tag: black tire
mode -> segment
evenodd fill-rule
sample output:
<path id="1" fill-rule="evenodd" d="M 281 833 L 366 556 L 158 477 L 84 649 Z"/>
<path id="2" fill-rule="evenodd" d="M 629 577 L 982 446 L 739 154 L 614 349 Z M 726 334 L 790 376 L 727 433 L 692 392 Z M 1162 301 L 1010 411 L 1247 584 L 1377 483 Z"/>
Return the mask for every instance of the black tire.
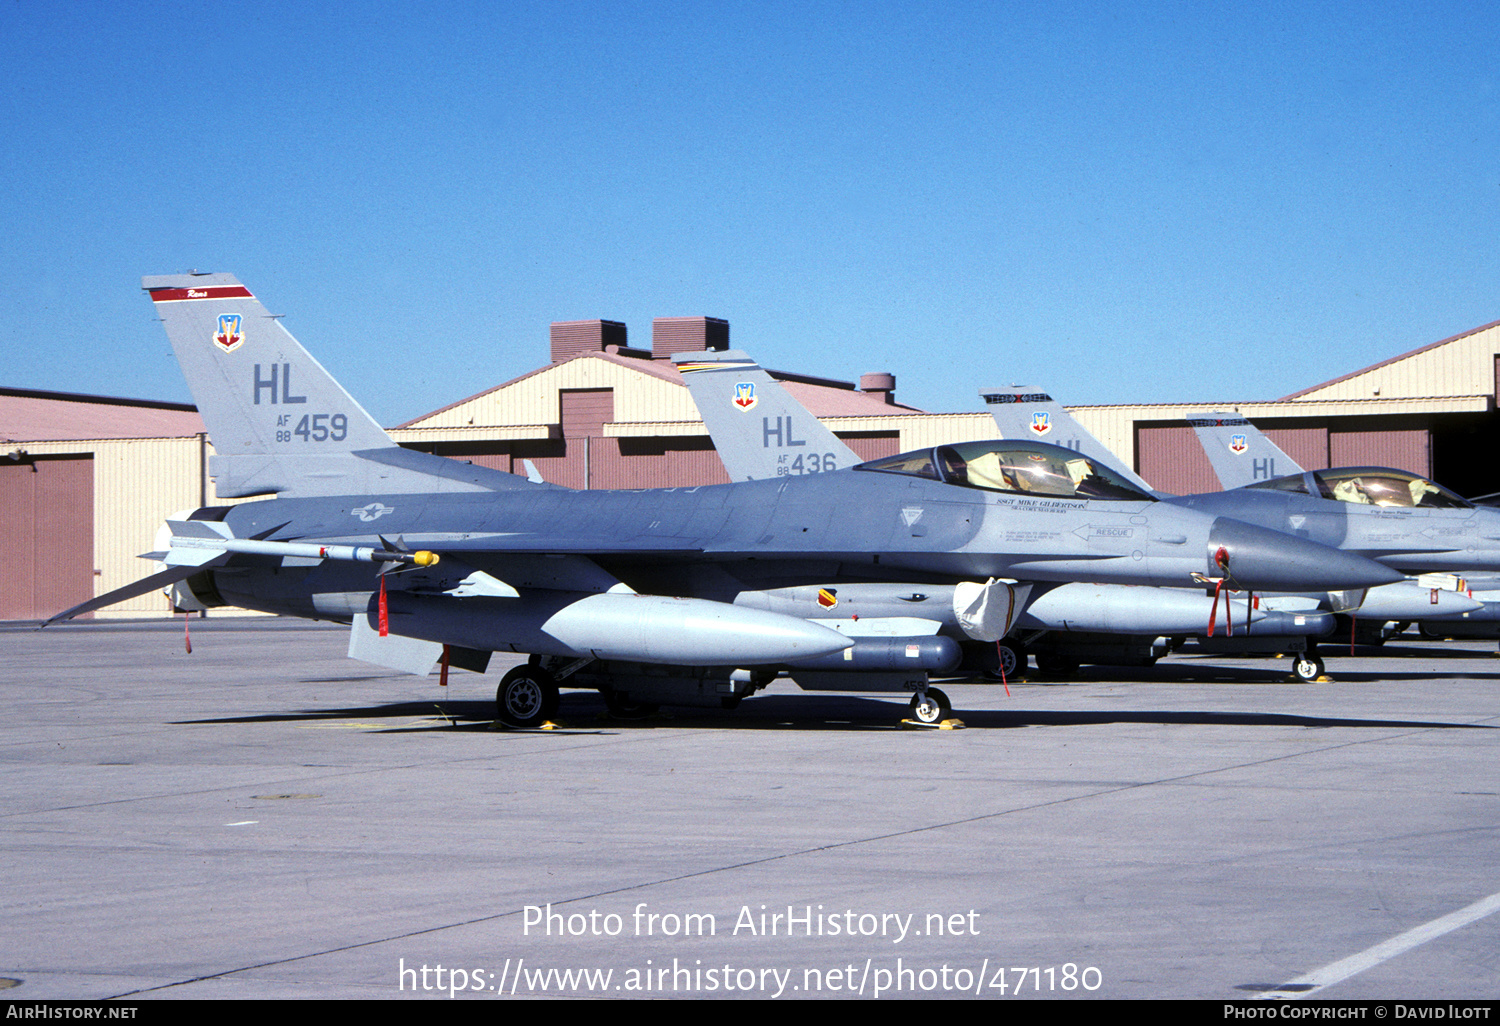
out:
<path id="1" fill-rule="evenodd" d="M 940 723 L 951 715 L 951 704 L 946 694 L 939 689 L 928 687 L 924 693 L 920 692 L 914 694 L 910 703 L 911 718 L 919 723 L 928 724 Z"/>
<path id="2" fill-rule="evenodd" d="M 512 726 L 526 728 L 539 726 L 556 714 L 559 697 L 556 683 L 546 671 L 530 665 L 522 665 L 514 668 L 504 675 L 497 689 L 497 720 Z"/>
<path id="3" fill-rule="evenodd" d="M 1294 657 L 1292 667 L 1292 674 L 1297 680 L 1305 682 L 1313 682 L 1323 675 L 1325 667 L 1321 658 L 1315 655 L 1299 655 Z"/>
<path id="4" fill-rule="evenodd" d="M 1028 661 L 1028 652 L 1020 642 L 1014 641 L 1000 641 L 997 646 L 997 653 L 1000 667 L 990 675 L 998 678 L 1002 671 L 1005 679 L 1011 679 L 1026 672 Z"/>

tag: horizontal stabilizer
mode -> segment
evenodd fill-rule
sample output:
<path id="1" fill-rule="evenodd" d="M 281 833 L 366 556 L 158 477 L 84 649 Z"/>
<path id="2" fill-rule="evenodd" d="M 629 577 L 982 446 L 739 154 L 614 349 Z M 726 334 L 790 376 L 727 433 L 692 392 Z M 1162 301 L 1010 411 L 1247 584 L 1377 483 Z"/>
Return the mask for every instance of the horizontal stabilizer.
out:
<path id="1" fill-rule="evenodd" d="M 227 554 L 220 554 L 216 559 L 212 558 L 203 564 L 174 566 L 124 587 L 74 606 L 57 614 L 42 622 L 39 626 L 43 627 L 122 602 L 177 583 L 200 572 L 204 565 L 215 565 L 228 559 Z"/>

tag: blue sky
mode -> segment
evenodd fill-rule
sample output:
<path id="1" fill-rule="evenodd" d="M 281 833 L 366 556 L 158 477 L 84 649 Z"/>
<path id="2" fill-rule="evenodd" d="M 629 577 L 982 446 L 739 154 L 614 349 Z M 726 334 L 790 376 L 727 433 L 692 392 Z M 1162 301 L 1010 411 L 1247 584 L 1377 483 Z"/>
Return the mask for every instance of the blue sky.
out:
<path id="1" fill-rule="evenodd" d="M 649 346 L 651 317 L 705 314 L 729 319 L 732 342 L 770 366 L 850 379 L 877 369 L 896 373 L 899 399 L 935 412 L 979 409 L 978 386 L 1024 381 L 1071 403 L 1267 400 L 1500 317 L 1500 78 L 1494 59 L 1500 12 L 1493 4 L 1243 4 L 765 3 L 82 4 L 7 0 L 0 9 L 0 347 L 3 385 L 167 399 L 189 399 L 138 277 L 193 268 L 236 273 L 381 422 L 395 424 L 543 364 L 549 321 L 603 317 L 627 322 L 634 345 Z"/>

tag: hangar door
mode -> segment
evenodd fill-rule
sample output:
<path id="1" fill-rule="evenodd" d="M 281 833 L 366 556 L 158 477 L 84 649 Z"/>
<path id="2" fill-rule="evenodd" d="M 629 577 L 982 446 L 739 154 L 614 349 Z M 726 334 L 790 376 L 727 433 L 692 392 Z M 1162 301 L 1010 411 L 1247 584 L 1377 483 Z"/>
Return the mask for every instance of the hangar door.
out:
<path id="1" fill-rule="evenodd" d="M 0 457 L 0 567 L 0 620 L 43 618 L 94 596 L 93 505 L 93 455 L 40 457 L 25 456 L 19 462 Z"/>

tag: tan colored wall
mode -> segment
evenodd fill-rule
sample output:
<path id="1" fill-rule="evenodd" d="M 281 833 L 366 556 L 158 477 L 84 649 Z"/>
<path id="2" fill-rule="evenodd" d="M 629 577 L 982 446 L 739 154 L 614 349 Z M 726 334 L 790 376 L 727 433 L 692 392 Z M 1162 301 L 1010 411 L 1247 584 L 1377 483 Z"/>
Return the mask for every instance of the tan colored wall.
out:
<path id="1" fill-rule="evenodd" d="M 227 505 L 246 500 L 220 500 L 214 491 L 211 480 L 207 482 L 206 503 L 200 502 L 200 470 L 202 455 L 199 436 L 180 438 L 120 439 L 83 441 L 31 442 L 24 446 L 31 454 L 93 452 L 95 513 L 94 518 L 95 596 L 123 587 L 156 571 L 156 564 L 136 557 L 153 549 L 157 531 L 168 516 L 204 505 Z M 123 618 L 171 615 L 167 598 L 160 592 L 153 592 L 97 612 L 96 618 Z"/>

